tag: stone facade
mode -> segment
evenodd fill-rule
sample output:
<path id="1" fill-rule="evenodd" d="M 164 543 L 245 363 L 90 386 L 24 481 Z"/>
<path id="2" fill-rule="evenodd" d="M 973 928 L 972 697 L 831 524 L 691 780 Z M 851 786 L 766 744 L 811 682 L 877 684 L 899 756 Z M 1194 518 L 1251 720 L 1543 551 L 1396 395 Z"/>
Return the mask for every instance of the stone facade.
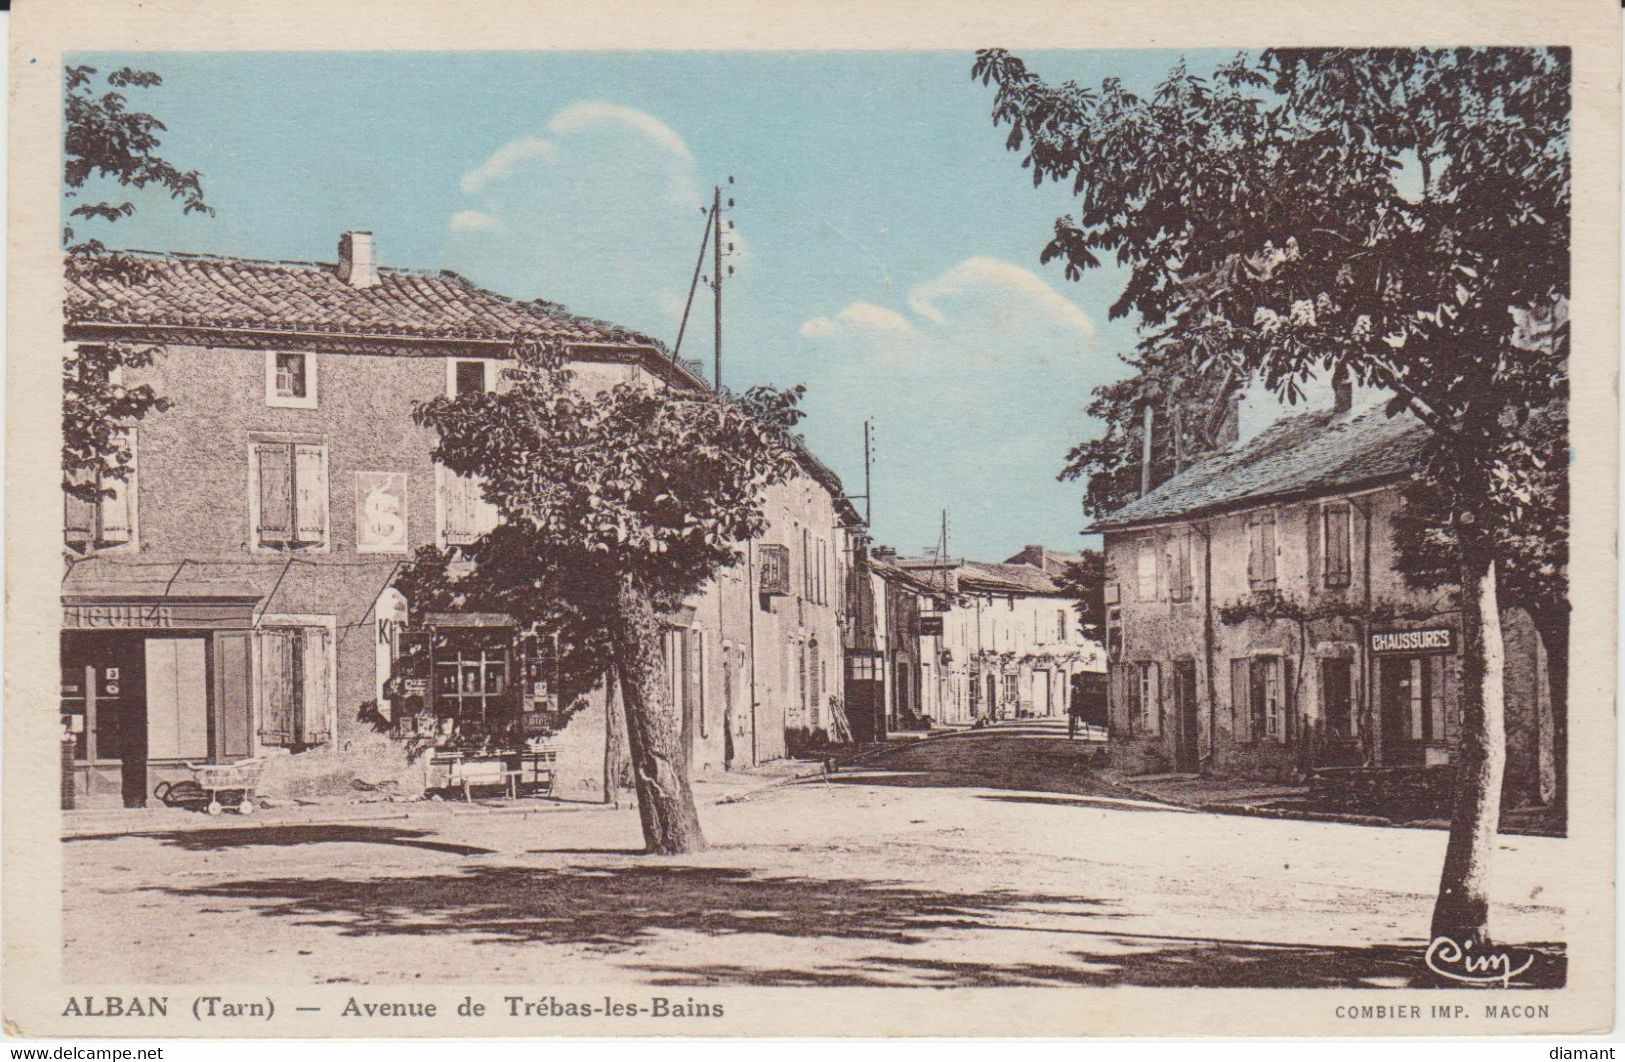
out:
<path id="1" fill-rule="evenodd" d="M 1326 766 L 1438 766 L 1449 762 L 1458 726 L 1460 620 L 1453 593 L 1410 589 L 1395 564 L 1392 524 L 1400 500 L 1396 488 L 1388 486 L 1243 506 L 1187 520 L 1163 519 L 1152 525 L 1105 532 L 1111 730 L 1116 761 L 1139 772 L 1178 770 L 1287 780 Z M 1506 611 L 1508 754 L 1506 796 L 1517 803 L 1544 802 L 1553 792 L 1551 709 L 1543 652 L 1526 613 Z M 1381 636 L 1411 631 L 1409 639 Z"/>
<path id="2" fill-rule="evenodd" d="M 494 519 L 474 494 L 430 460 L 434 435 L 412 423 L 412 404 L 465 385 L 496 387 L 509 339 L 418 340 L 389 333 L 264 336 L 257 329 L 127 322 L 69 325 L 69 345 L 115 339 L 163 344 L 151 367 L 130 373 L 125 386 L 149 383 L 173 405 L 142 420 L 132 433 L 137 473 L 120 492 L 118 517 L 69 513 L 70 569 L 64 584 L 64 717 L 79 719 L 77 783 L 84 794 L 138 802 L 159 781 L 184 776 L 184 761 L 277 753 L 272 772 L 289 785 L 348 787 L 352 777 L 395 778 L 407 789 L 428 779 L 391 738 L 397 712 L 385 690 L 402 631 L 426 620 L 390 583 L 418 547 L 464 541 Z M 844 572 L 856 517 L 832 473 L 804 453 L 801 474 L 765 494 L 767 529 L 746 558 L 669 617 L 667 652 L 697 771 L 760 763 L 786 754 L 786 729 L 804 736 L 829 732 L 840 681 Z M 699 390 L 705 383 L 648 342 L 608 333 L 570 348 L 579 386 L 592 391 L 624 382 Z M 600 688 L 557 736 L 559 792 L 584 797 L 603 791 L 607 702 Z M 784 546 L 791 576 L 787 594 L 759 593 L 762 547 Z M 388 311 L 398 277 L 363 294 Z M 236 276 L 255 271 L 256 264 L 212 259 L 209 266 Z M 510 697 L 528 678 L 515 671 L 499 679 Z M 358 294 L 339 284 L 336 297 L 355 305 Z M 300 284 L 320 288 L 300 266 Z"/>

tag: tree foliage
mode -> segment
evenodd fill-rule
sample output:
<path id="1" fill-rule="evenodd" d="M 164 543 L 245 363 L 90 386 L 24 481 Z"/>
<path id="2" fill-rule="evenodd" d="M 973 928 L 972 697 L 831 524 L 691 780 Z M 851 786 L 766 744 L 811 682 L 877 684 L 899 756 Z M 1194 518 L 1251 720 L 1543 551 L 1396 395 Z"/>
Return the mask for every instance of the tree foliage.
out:
<path id="1" fill-rule="evenodd" d="M 532 634 L 557 640 L 559 673 L 566 697 L 592 688 L 611 665 L 626 706 L 627 731 L 645 836 L 650 851 L 671 853 L 703 847 L 660 650 L 660 614 L 672 612 L 719 571 L 742 560 L 741 546 L 766 530 L 762 504 L 766 489 L 797 472 L 799 445 L 787 432 L 799 419 L 799 390 L 755 389 L 739 400 L 626 383 L 593 394 L 576 385 L 562 343 L 521 342 L 499 391 L 437 398 L 414 407 L 416 421 L 439 432 L 434 457 L 454 472 L 482 477 L 486 499 L 498 509 L 502 523 L 466 551 L 473 568 L 459 573 L 443 554 L 422 554 L 405 584 L 423 600 L 510 613 Z"/>
<path id="2" fill-rule="evenodd" d="M 1068 596 L 1076 598 L 1075 610 L 1079 616 L 1080 629 L 1086 638 L 1099 642 L 1104 640 L 1105 623 L 1104 606 L 1105 562 L 1104 553 L 1086 549 L 1077 560 L 1067 563 L 1056 576 L 1056 582 Z"/>
<path id="3" fill-rule="evenodd" d="M 1408 411 L 1430 429 L 1415 489 L 1431 492 L 1437 527 L 1448 527 L 1462 591 L 1463 671 L 1455 815 L 1432 929 L 1457 941 L 1487 938 L 1487 867 L 1493 852 L 1505 751 L 1497 581 L 1517 527 L 1539 505 L 1549 462 L 1527 429 L 1533 413 L 1566 400 L 1571 189 L 1570 157 L 1571 55 L 1562 48 L 1457 48 L 1449 49 L 1290 49 L 1238 55 L 1202 77 L 1181 61 L 1147 98 L 1108 78 L 1098 89 L 1046 82 L 1002 49 L 979 52 L 971 74 L 996 90 L 991 113 L 1036 183 L 1068 182 L 1078 198 L 1078 211 L 1058 219 L 1042 260 L 1060 259 L 1074 279 L 1112 253 L 1129 276 L 1111 316 L 1137 315 L 1144 329 L 1175 334 L 1191 373 L 1257 379 L 1289 403 L 1321 372 L 1387 390 L 1390 415 Z"/>
<path id="4" fill-rule="evenodd" d="M 164 124 L 151 114 L 129 109 L 127 91 L 158 87 L 163 80 L 157 73 L 125 67 L 107 74 L 98 87 L 96 67 L 78 65 L 65 68 L 63 167 L 63 192 L 66 215 L 63 233 L 69 282 L 86 279 L 125 284 L 140 281 L 145 265 L 133 256 L 108 251 L 98 238 L 80 239 L 74 222 L 114 222 L 134 214 L 136 204 L 119 196 L 89 195 L 95 189 L 162 189 L 180 203 L 183 214 L 214 214 L 204 199 L 198 171 L 183 171 L 159 154 Z M 109 343 L 79 346 L 63 363 L 63 486 L 67 492 L 90 502 L 107 491 L 107 480 L 127 480 L 132 458 L 127 436 L 119 430 L 170 404 L 149 385 L 125 386 L 121 371 L 149 367 L 157 351 L 147 344 Z"/>

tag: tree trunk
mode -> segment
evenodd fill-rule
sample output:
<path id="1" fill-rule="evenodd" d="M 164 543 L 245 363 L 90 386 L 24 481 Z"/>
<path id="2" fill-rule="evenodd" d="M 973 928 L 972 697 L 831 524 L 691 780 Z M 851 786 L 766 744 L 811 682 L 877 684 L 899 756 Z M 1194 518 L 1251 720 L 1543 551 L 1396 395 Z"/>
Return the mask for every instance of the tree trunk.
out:
<path id="1" fill-rule="evenodd" d="M 1567 706 L 1570 614 L 1566 604 L 1530 608 L 1530 613 L 1547 655 L 1548 681 L 1552 715 L 1552 735 L 1555 775 L 1554 807 L 1566 811 L 1568 791 L 1567 749 Z"/>
<path id="2" fill-rule="evenodd" d="M 672 703 L 661 648 L 661 629 L 648 593 L 632 578 L 623 578 L 617 588 L 612 639 L 625 712 L 638 808 L 647 849 L 652 854 L 673 854 L 702 851 L 705 847 L 683 756 L 679 721 Z"/>
<path id="3" fill-rule="evenodd" d="M 620 792 L 623 775 L 622 747 L 624 740 L 624 715 L 617 689 L 615 671 L 612 667 L 605 675 L 605 730 L 604 769 L 604 803 L 616 808 L 620 807 Z"/>
<path id="4" fill-rule="evenodd" d="M 1453 816 L 1439 892 L 1432 918 L 1432 937 L 1447 937 L 1464 948 L 1469 941 L 1480 948 L 1489 943 L 1488 892 L 1490 865 L 1496 841 L 1506 753 L 1504 710 L 1504 652 L 1500 621 L 1495 564 L 1484 543 L 1463 541 L 1461 602 L 1463 643 L 1460 733 L 1457 748 Z"/>

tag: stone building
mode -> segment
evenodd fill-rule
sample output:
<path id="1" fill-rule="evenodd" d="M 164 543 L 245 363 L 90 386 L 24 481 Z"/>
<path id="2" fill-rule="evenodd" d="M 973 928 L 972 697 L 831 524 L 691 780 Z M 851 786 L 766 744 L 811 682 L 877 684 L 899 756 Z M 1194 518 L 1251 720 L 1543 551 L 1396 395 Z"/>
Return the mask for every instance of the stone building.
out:
<path id="1" fill-rule="evenodd" d="M 432 462 L 433 434 L 411 421 L 414 401 L 497 386 L 516 337 L 565 341 L 579 385 L 592 390 L 625 382 L 700 392 L 708 384 L 648 337 L 540 302 L 517 302 L 476 287 L 453 273 L 379 268 L 368 233 L 346 233 L 335 265 L 177 254 L 128 254 L 134 269 L 108 271 L 70 261 L 65 330 L 68 358 L 83 344 L 152 344 L 158 355 L 122 385 L 150 384 L 173 404 L 130 427 L 135 473 L 97 505 L 66 499 L 61 655 L 63 724 L 75 734 L 74 782 L 81 797 L 141 803 L 159 781 L 184 777 L 186 763 L 276 754 L 275 770 L 295 776 L 383 775 L 400 765 L 405 702 L 413 696 L 438 724 L 524 716 L 558 698 L 538 654 L 522 645 L 508 616 L 425 613 L 391 585 L 419 546 L 466 546 L 496 519 L 476 484 Z M 785 754 L 786 729 L 828 726 L 828 692 L 838 688 L 842 613 L 838 588 L 856 516 L 833 474 L 804 452 L 800 477 L 771 489 L 764 500 L 769 528 L 739 565 L 667 620 L 667 658 L 695 769 L 761 762 Z M 604 785 L 605 700 L 599 689 L 556 739 L 560 790 L 591 793 Z M 434 647 L 423 675 L 399 690 L 389 685 L 403 637 L 425 633 Z"/>
<path id="2" fill-rule="evenodd" d="M 882 741 L 889 732 L 922 728 L 921 697 L 920 623 L 921 603 L 929 588 L 896 564 L 895 550 L 878 547 L 860 547 L 850 576 L 848 613 L 851 617 L 846 654 L 846 706 L 855 741 Z"/>
<path id="3" fill-rule="evenodd" d="M 1290 780 L 1320 767 L 1436 767 L 1449 763 L 1459 724 L 1460 618 L 1453 592 L 1411 590 L 1396 565 L 1393 529 L 1401 485 L 1419 458 L 1426 430 L 1408 414 L 1389 418 L 1380 406 L 1360 411 L 1342 390 L 1336 406 L 1282 419 L 1256 437 L 1213 454 L 1094 524 L 1105 540 L 1107 637 L 1113 760 L 1137 771 L 1181 771 Z M 1519 608 L 1505 612 L 1508 761 L 1506 792 L 1516 802 L 1549 801 L 1555 784 L 1552 715 L 1544 652 L 1528 615 Z"/>
<path id="4" fill-rule="evenodd" d="M 899 565 L 927 587 L 921 618 L 922 713 L 941 723 L 964 726 L 977 720 L 1065 715 L 1078 676 L 1106 671 L 1102 646 L 1082 633 L 1075 599 L 1056 579 L 1061 567 L 1077 557 L 1031 545 L 1002 564 L 922 558 L 899 560 Z"/>

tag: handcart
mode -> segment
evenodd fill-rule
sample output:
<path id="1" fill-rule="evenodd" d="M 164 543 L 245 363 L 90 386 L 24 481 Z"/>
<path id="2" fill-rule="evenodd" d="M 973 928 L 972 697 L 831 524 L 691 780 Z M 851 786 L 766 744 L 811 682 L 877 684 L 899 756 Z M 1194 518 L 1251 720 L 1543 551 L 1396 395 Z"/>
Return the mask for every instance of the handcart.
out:
<path id="1" fill-rule="evenodd" d="M 266 764 L 264 757 L 256 757 L 229 764 L 185 764 L 193 772 L 196 785 L 207 793 L 209 801 L 205 809 L 209 815 L 218 815 L 224 810 L 219 798 L 223 795 L 237 794 L 240 798 L 235 807 L 239 814 L 251 814 L 255 809 L 255 791 Z"/>

